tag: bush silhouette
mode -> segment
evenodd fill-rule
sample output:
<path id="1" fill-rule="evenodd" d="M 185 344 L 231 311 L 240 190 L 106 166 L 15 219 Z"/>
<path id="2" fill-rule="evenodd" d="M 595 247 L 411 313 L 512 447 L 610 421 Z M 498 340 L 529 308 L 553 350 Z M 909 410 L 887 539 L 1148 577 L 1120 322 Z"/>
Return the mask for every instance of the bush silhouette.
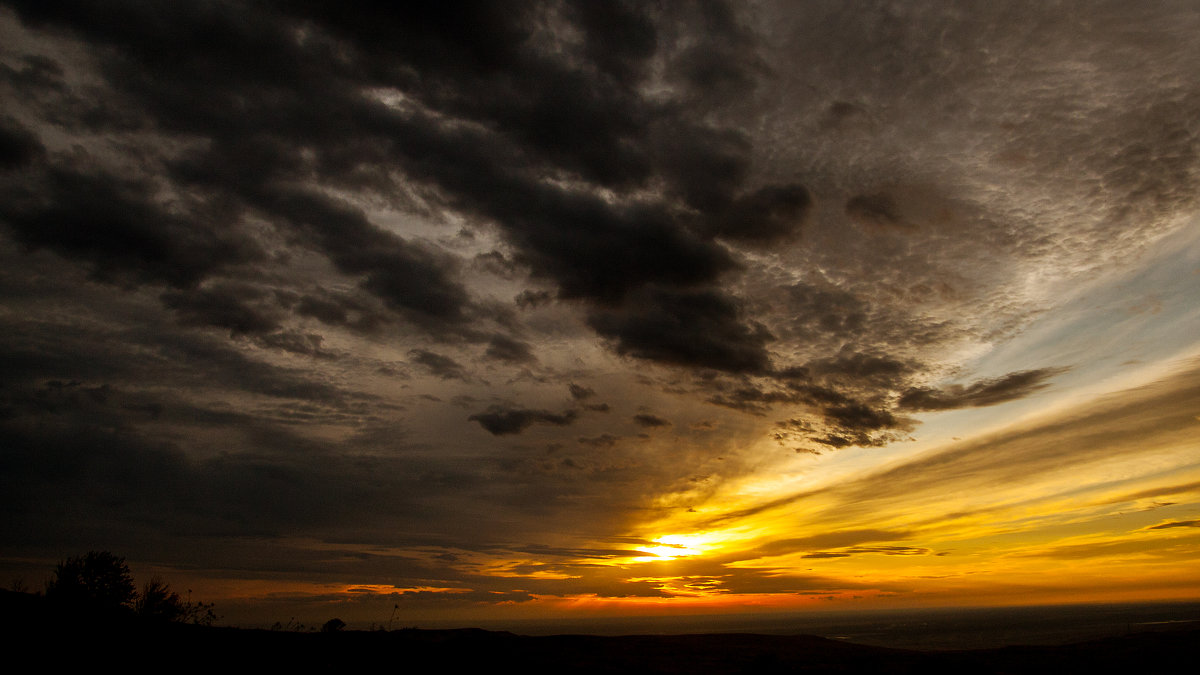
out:
<path id="1" fill-rule="evenodd" d="M 213 606 L 211 603 L 190 602 L 190 595 L 187 601 L 171 589 L 169 585 L 156 576 L 144 585 L 141 593 L 134 603 L 133 607 L 136 614 L 145 619 L 170 622 L 184 622 L 210 626 L 217 618 L 212 610 Z"/>
<path id="2" fill-rule="evenodd" d="M 133 605 L 135 613 L 145 618 L 167 621 L 178 621 L 183 617 L 186 611 L 185 603 L 178 594 L 171 590 L 169 585 L 156 576 L 143 585 L 142 591 Z"/>
<path id="3" fill-rule="evenodd" d="M 82 556 L 68 558 L 56 567 L 53 579 L 46 585 L 46 596 L 48 600 L 92 611 L 110 612 L 115 611 L 126 611 L 132 608 L 137 595 L 132 575 L 124 559 L 106 551 L 91 551 Z"/>
<path id="4" fill-rule="evenodd" d="M 143 585 L 141 593 L 137 592 L 132 575 L 124 558 L 118 557 L 107 551 L 91 551 L 82 556 L 68 558 L 56 567 L 53 579 L 46 584 L 46 597 L 63 609 L 107 614 L 117 612 L 132 613 L 144 619 L 168 622 L 185 622 L 209 626 L 218 619 L 211 603 L 192 602 L 188 590 L 188 598 L 184 599 L 157 576 Z"/>
<path id="5" fill-rule="evenodd" d="M 338 632 L 344 630 L 347 624 L 339 618 L 332 618 L 323 624 L 321 628 L 321 632 L 326 633 Z"/>

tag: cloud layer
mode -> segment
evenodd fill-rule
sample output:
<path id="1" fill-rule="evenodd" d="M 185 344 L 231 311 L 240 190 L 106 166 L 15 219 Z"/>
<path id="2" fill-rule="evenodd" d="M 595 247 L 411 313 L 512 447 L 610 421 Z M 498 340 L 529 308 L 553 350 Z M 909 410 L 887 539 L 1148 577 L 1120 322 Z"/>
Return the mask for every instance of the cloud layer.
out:
<path id="1" fill-rule="evenodd" d="M 57 558 L 90 541 L 169 567 L 214 542 L 202 566 L 231 570 L 267 540 L 301 549 L 299 570 L 317 574 L 322 545 L 407 580 L 406 598 L 474 603 L 492 593 L 666 597 L 713 590 L 818 592 L 832 587 L 826 577 L 769 569 L 732 573 L 734 559 L 691 563 L 693 580 L 635 581 L 600 563 L 665 544 L 645 535 L 646 522 L 718 501 L 766 476 L 837 470 L 838 456 L 894 458 L 940 415 L 999 415 L 1117 371 L 1067 348 L 987 361 L 1085 290 L 1136 268 L 1195 217 L 1200 153 L 1197 11 L 1176 5 L 1002 3 L 968 10 L 931 3 L 646 3 L 549 0 L 513 7 L 478 1 L 433 8 L 370 2 L 347 13 L 316 2 L 4 2 L 0 6 L 0 413 L 11 523 L 2 540 L 18 559 Z M 937 554 L 908 540 L 911 531 L 855 526 L 862 537 L 779 534 L 810 560 Z M 755 505 L 730 497 L 721 517 L 768 512 L 791 497 L 759 491 Z"/>

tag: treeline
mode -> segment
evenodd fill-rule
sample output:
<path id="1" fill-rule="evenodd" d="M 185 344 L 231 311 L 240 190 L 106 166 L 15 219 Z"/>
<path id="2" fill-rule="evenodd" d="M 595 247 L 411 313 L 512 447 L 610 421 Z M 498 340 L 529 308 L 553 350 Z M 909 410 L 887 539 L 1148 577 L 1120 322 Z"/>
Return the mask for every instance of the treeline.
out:
<path id="1" fill-rule="evenodd" d="M 157 575 L 144 583 L 139 590 L 125 559 L 106 551 L 90 551 L 84 555 L 68 558 L 57 565 L 45 588 L 45 598 L 56 610 L 83 613 L 94 615 L 107 614 L 129 615 L 155 621 L 210 625 L 217 620 L 213 604 L 192 601 L 188 590 L 188 597 L 182 597 Z"/>

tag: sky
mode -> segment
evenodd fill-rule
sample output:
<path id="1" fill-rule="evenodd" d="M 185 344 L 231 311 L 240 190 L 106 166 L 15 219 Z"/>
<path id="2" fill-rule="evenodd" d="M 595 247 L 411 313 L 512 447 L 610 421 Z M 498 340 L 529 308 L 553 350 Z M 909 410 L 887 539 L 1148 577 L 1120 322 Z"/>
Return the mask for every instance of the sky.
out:
<path id="1" fill-rule="evenodd" d="M 947 3 L 942 1 L 390 3 L 0 0 L 0 572 L 37 589 L 59 559 L 97 549 L 125 556 L 141 581 L 157 574 L 240 626 L 340 617 L 353 625 L 551 618 L 1200 599 L 1200 68 L 1200 5 L 1192 1 Z"/>

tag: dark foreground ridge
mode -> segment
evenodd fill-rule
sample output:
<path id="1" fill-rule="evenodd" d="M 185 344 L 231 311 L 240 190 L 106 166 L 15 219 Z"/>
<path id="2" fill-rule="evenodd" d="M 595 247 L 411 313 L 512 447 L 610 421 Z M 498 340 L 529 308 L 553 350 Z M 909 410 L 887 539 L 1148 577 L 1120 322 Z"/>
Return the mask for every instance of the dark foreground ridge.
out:
<path id="1" fill-rule="evenodd" d="M 1140 633 L 1057 646 L 1015 646 L 993 649 L 941 651 L 905 650 L 855 644 L 806 635 L 787 636 L 739 634 L 597 636 L 585 635 L 526 636 L 478 629 L 439 630 L 347 631 L 320 633 L 256 630 L 149 621 L 129 615 L 62 613 L 38 596 L 0 591 L 1 630 L 16 648 L 35 655 L 37 666 L 172 665 L 191 671 L 212 668 L 296 668 L 305 673 L 325 668 L 351 672 L 387 666 L 413 672 L 488 672 L 513 669 L 523 673 L 915 673 L 1163 673 L 1188 672 L 1200 640 L 1200 629 Z"/>

